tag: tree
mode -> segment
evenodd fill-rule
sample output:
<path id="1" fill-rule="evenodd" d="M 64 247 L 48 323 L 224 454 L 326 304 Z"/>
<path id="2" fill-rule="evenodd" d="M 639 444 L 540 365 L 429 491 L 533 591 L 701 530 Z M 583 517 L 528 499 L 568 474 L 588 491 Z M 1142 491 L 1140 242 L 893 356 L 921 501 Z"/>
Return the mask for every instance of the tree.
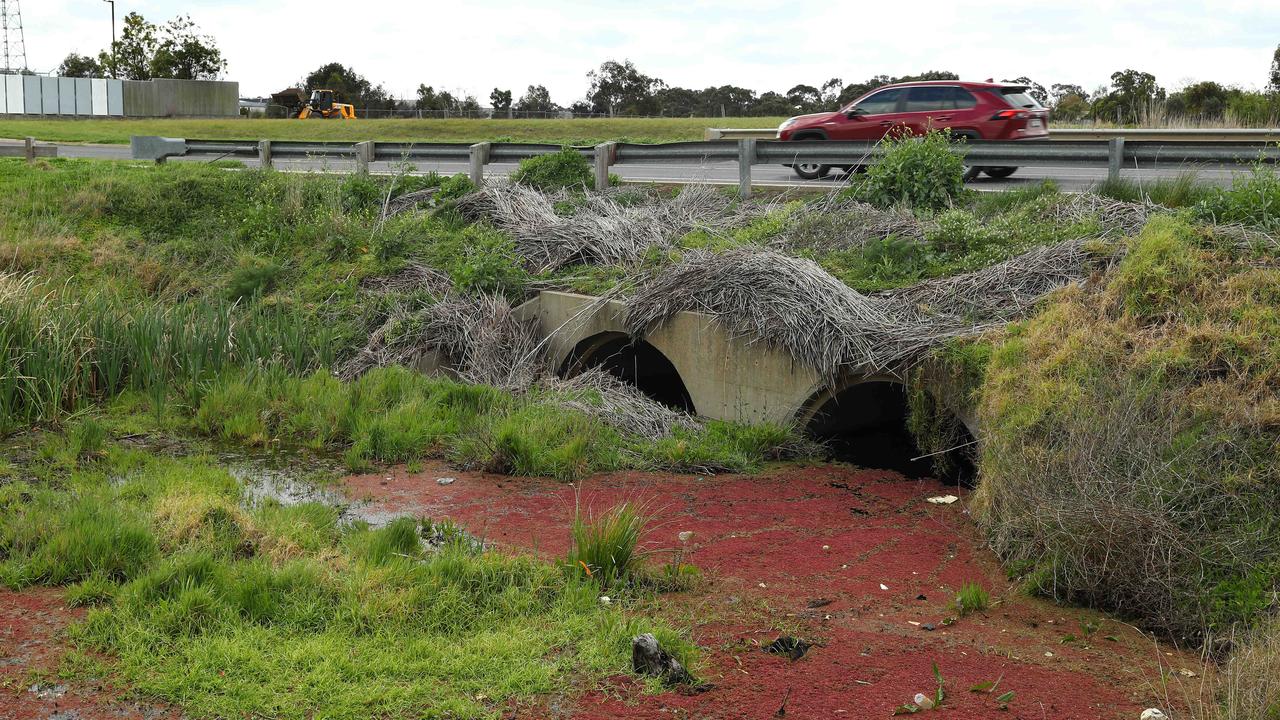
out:
<path id="1" fill-rule="evenodd" d="M 501 90 L 494 88 L 491 93 L 489 99 L 495 115 L 502 114 L 508 114 L 512 105 L 512 92 L 509 90 Z"/>
<path id="2" fill-rule="evenodd" d="M 1094 101 L 1093 112 L 1096 117 L 1121 123 L 1137 123 L 1154 103 L 1165 100 L 1166 95 L 1165 90 L 1158 85 L 1154 76 L 1149 73 L 1129 69 L 1111 74 L 1111 91 Z"/>
<path id="3" fill-rule="evenodd" d="M 810 85 L 798 84 L 787 90 L 786 95 L 791 102 L 795 110 L 802 113 L 814 112 L 821 108 L 823 98 L 822 93 L 818 88 Z"/>
<path id="4" fill-rule="evenodd" d="M 1083 95 L 1069 94 L 1058 99 L 1052 109 L 1054 121 L 1078 121 L 1089 115 L 1091 110 L 1091 105 Z"/>
<path id="5" fill-rule="evenodd" d="M 1188 86 L 1182 90 L 1173 94 L 1168 98 L 1167 111 L 1171 114 L 1188 116 L 1207 119 L 1221 119 L 1225 114 L 1232 96 L 1240 93 L 1238 90 L 1229 89 L 1213 81 L 1203 81 Z"/>
<path id="6" fill-rule="evenodd" d="M 147 80 L 157 78 L 190 79 L 215 79 L 226 69 L 227 63 L 212 37 L 201 34 L 189 16 L 179 16 L 160 26 L 150 23 L 140 14 L 132 12 L 125 17 L 120 39 L 113 43 L 110 51 L 100 52 L 98 62 L 101 67 L 109 68 L 113 76 L 137 80 Z"/>
<path id="7" fill-rule="evenodd" d="M 1089 102 L 1089 95 L 1081 86 L 1073 84 L 1055 84 L 1050 86 L 1050 97 L 1053 108 L 1060 104 L 1065 97 L 1074 96 L 1086 102 Z"/>
<path id="8" fill-rule="evenodd" d="M 620 112 L 628 114 L 656 114 L 657 106 L 654 94 L 665 86 L 662 80 L 647 76 L 638 71 L 629 59 L 621 63 L 610 60 L 601 64 L 600 68 L 586 73 L 590 83 L 587 99 L 591 104 L 593 112 L 614 115 Z"/>
<path id="9" fill-rule="evenodd" d="M 1268 92 L 1275 94 L 1280 94 L 1280 45 L 1278 45 L 1273 55 L 1268 78 Z"/>
<path id="10" fill-rule="evenodd" d="M 520 113 L 548 113 L 555 112 L 559 108 L 552 102 L 548 88 L 541 85 L 530 85 L 518 101 L 515 108 Z"/>
<path id="11" fill-rule="evenodd" d="M 1033 98 L 1041 105 L 1048 106 L 1049 94 L 1043 86 L 1027 77 L 1022 76 L 1012 80 L 1006 80 L 1003 82 L 1020 85 L 1024 85 L 1028 87 L 1028 94 Z"/>
<path id="12" fill-rule="evenodd" d="M 91 77 L 103 77 L 104 69 L 94 58 L 72 52 L 67 55 L 56 70 L 57 76 L 82 78 Z"/>
<path id="13" fill-rule="evenodd" d="M 788 98 L 774 91 L 762 93 L 753 105 L 752 113 L 758 116 L 786 116 L 793 113 L 794 109 Z"/>
<path id="14" fill-rule="evenodd" d="M 321 66 L 306 76 L 301 83 L 307 95 L 317 89 L 326 89 L 333 90 L 340 101 L 355 105 L 359 109 L 394 109 L 395 102 L 380 84 L 376 86 L 354 70 L 335 61 Z"/>
<path id="15" fill-rule="evenodd" d="M 442 90 L 438 92 L 431 86 L 420 84 L 416 90 L 417 98 L 414 104 L 414 109 L 440 114 L 444 116 L 455 115 L 478 115 L 480 108 L 478 101 L 473 95 L 456 96 L 449 92 Z"/>

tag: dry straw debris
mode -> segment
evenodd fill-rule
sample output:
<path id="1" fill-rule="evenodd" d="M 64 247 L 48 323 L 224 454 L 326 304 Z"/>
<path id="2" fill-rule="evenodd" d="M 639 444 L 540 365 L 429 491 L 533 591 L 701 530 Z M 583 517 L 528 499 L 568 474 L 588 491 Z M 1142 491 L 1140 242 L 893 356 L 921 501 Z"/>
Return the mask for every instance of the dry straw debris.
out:
<path id="1" fill-rule="evenodd" d="M 1074 240 L 1035 250 L 976 272 L 925 282 L 900 290 L 869 296 L 852 290 L 811 261 L 760 248 L 738 248 L 718 254 L 706 250 L 689 253 L 678 265 L 643 277 L 628 299 L 627 329 L 633 336 L 643 337 L 683 310 L 714 315 L 732 334 L 784 350 L 831 380 L 846 371 L 876 372 L 893 371 L 946 339 L 976 334 L 1025 314 L 1040 298 L 1062 286 L 1083 281 L 1097 266 L 1084 241 Z"/>
<path id="2" fill-rule="evenodd" d="M 610 193 L 587 195 L 583 205 L 567 216 L 557 213 L 556 203 L 568 196 L 547 194 L 520 184 L 491 184 L 458 200 L 458 210 L 471 221 L 486 220 L 514 237 L 516 251 L 535 273 L 553 271 L 572 264 L 629 264 L 638 260 L 652 247 L 670 247 L 674 241 L 695 228 L 722 229 L 741 223 L 743 214 L 759 212 L 748 208 L 738 211 L 729 197 L 709 186 L 689 185 L 673 199 L 665 200 L 653 194 L 625 195 Z"/>

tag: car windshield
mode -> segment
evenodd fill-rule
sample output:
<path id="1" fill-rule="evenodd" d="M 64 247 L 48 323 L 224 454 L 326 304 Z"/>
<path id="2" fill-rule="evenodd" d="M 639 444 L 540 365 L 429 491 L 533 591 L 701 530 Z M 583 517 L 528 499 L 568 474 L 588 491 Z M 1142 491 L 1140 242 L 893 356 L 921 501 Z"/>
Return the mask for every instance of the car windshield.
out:
<path id="1" fill-rule="evenodd" d="M 1013 107 L 1033 109 L 1041 107 L 1037 100 L 1028 93 L 1028 88 L 1003 88 L 999 91 L 1006 101 Z"/>

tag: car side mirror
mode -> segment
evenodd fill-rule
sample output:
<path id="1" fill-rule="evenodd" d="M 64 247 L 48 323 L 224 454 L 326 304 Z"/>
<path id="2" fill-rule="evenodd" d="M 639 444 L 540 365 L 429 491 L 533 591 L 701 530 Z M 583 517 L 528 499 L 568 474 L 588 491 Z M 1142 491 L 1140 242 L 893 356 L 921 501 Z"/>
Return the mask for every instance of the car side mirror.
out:
<path id="1" fill-rule="evenodd" d="M 846 119 L 854 121 L 861 121 L 866 113 L 858 109 L 853 109 L 846 113 Z"/>

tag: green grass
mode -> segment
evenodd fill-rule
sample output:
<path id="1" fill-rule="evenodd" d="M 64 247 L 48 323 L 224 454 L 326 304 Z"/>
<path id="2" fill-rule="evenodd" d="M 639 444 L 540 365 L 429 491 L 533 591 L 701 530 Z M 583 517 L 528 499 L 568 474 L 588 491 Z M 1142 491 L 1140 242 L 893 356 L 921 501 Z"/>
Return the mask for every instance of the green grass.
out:
<path id="1" fill-rule="evenodd" d="M 236 118 L 222 120 L 146 119 L 78 120 L 0 120 L 0 137 L 9 138 L 35 137 L 39 140 L 100 143 L 128 143 L 130 135 L 150 135 L 205 139 L 266 139 L 285 140 L 465 142 L 500 141 L 586 145 L 608 141 L 665 142 L 703 139 L 705 129 L 711 127 L 774 128 L 786 118 L 697 118 L 501 120 L 383 119 L 327 122 Z"/>
<path id="2" fill-rule="evenodd" d="M 397 367 L 373 370 L 352 383 L 344 383 L 321 371 L 302 378 L 267 371 L 225 376 L 209 386 L 191 421 L 198 432 L 241 444 L 271 446 L 282 443 L 344 453 L 349 468 L 362 470 L 378 464 L 412 461 L 426 457 L 443 457 L 464 466 L 517 475 L 540 475 L 572 480 L 597 472 L 622 468 L 754 470 L 792 444 L 794 435 L 786 428 L 711 422 L 699 430 L 679 430 L 659 442 L 625 435 L 576 411 L 566 410 L 554 394 L 543 392 L 524 395 L 422 375 Z"/>
<path id="3" fill-rule="evenodd" d="M 339 526 L 335 509 L 320 505 L 246 504 L 237 481 L 209 457 L 167 458 L 109 445 L 104 455 L 69 472 L 37 463 L 27 469 L 33 477 L 59 477 L 56 482 L 32 480 L 0 485 L 0 578 L 15 588 L 35 583 L 67 586 L 67 603 L 93 609 L 70 633 L 78 653 L 104 653 L 109 660 L 94 667 L 142 699 L 172 703 L 193 717 L 498 718 L 509 702 L 530 703 L 540 696 L 578 693 L 606 676 L 628 671 L 631 636 L 654 631 L 683 662 L 696 662 L 692 646 L 671 626 L 599 602 L 600 586 L 565 568 L 523 556 L 482 551 L 450 530 L 438 547 L 421 543 L 438 525 L 403 517 L 378 530 L 359 523 Z"/>
<path id="4" fill-rule="evenodd" d="M 956 605 L 961 616 L 976 612 L 982 612 L 990 606 L 990 596 L 987 590 L 977 583 L 971 581 L 965 583 L 957 594 Z"/>

